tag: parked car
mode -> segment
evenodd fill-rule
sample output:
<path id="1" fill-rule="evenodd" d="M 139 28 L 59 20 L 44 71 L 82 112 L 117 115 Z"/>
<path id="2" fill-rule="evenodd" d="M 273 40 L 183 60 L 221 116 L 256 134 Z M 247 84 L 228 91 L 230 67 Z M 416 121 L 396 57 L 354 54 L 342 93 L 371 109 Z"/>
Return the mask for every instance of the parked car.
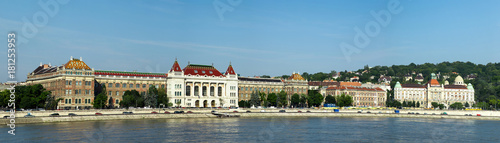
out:
<path id="1" fill-rule="evenodd" d="M 191 111 L 187 111 L 187 113 L 194 113 Z"/>
<path id="2" fill-rule="evenodd" d="M 416 112 L 415 114 L 421 114 L 417 112 Z"/>
<path id="3" fill-rule="evenodd" d="M 260 112 L 267 112 L 265 110 L 261 110 Z"/>
<path id="4" fill-rule="evenodd" d="M 251 113 L 251 111 L 249 110 L 245 111 L 248 113 Z"/>
<path id="5" fill-rule="evenodd" d="M 481 114 L 477 114 L 477 116 L 481 116 Z"/>
<path id="6" fill-rule="evenodd" d="M 184 113 L 184 111 L 174 111 L 174 114 L 180 114 Z"/>
<path id="7" fill-rule="evenodd" d="M 303 111 L 298 110 L 298 113 L 301 113 Z"/>
<path id="8" fill-rule="evenodd" d="M 56 117 L 60 116 L 59 113 L 53 113 L 48 116 L 52 117 Z"/>
<path id="9" fill-rule="evenodd" d="M 170 112 L 168 111 L 163 112 L 166 114 L 170 114 Z"/>
<path id="10" fill-rule="evenodd" d="M 235 110 L 232 112 L 237 113 L 239 112 Z"/>
<path id="11" fill-rule="evenodd" d="M 102 113 L 95 113 L 96 116 L 103 115 Z"/>
<path id="12" fill-rule="evenodd" d="M 284 110 L 279 110 L 279 112 L 287 112 Z"/>
<path id="13" fill-rule="evenodd" d="M 213 113 L 217 113 L 217 111 L 213 110 L 211 111 L 212 115 Z"/>
<path id="14" fill-rule="evenodd" d="M 150 113 L 154 114 L 158 114 L 158 112 L 154 111 Z"/>
<path id="15" fill-rule="evenodd" d="M 123 114 L 133 114 L 133 112 L 123 112 Z"/>
<path id="16" fill-rule="evenodd" d="M 357 111 L 357 113 L 362 113 L 362 111 Z"/>
<path id="17" fill-rule="evenodd" d="M 2 118 L 6 118 L 11 117 L 7 115 Z"/>
<path id="18" fill-rule="evenodd" d="M 442 113 L 440 114 L 442 115 L 449 115 L 445 112 L 444 112 Z"/>
<path id="19" fill-rule="evenodd" d="M 367 113 L 372 113 L 369 111 L 367 111 Z"/>
<path id="20" fill-rule="evenodd" d="M 432 113 L 432 115 L 437 115 L 434 113 Z"/>
<path id="21" fill-rule="evenodd" d="M 23 117 L 29 118 L 34 117 L 36 116 L 30 114 L 29 112 L 28 114 Z"/>
<path id="22" fill-rule="evenodd" d="M 68 113 L 68 116 L 77 116 L 77 114 L 73 113 Z"/>
<path id="23" fill-rule="evenodd" d="M 308 110 L 307 110 L 306 112 L 312 112 Z"/>

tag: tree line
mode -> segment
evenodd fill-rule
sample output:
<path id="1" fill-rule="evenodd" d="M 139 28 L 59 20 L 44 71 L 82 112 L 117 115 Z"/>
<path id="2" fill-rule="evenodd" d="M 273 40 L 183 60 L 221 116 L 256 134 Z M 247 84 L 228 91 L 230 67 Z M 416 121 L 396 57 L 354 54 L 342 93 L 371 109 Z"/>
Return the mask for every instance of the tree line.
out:
<path id="1" fill-rule="evenodd" d="M 324 101 L 325 104 L 336 104 L 341 107 L 348 106 L 352 105 L 353 101 L 352 96 L 347 95 L 343 94 L 335 98 L 331 94 L 325 97 L 316 90 L 309 90 L 307 95 L 305 94 L 300 94 L 295 93 L 288 99 L 286 91 L 282 91 L 277 94 L 275 93 L 271 93 L 267 94 L 263 92 L 252 91 L 250 100 L 243 100 L 239 101 L 239 107 L 245 107 L 247 108 L 260 106 L 265 107 L 272 107 L 270 106 L 277 107 L 320 107 Z"/>

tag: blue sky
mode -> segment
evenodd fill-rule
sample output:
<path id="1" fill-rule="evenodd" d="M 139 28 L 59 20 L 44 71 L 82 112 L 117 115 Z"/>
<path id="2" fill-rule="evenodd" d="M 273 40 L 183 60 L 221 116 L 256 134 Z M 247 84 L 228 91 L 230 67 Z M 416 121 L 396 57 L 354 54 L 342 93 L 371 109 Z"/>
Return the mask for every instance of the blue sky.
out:
<path id="1" fill-rule="evenodd" d="M 429 0 L 409 1 L 401 0 L 399 6 L 403 9 L 399 14 L 391 14 L 391 19 L 387 26 L 381 26 L 377 35 L 369 38 L 370 42 L 357 53 L 350 55 L 348 60 L 339 45 L 343 43 L 352 44 L 356 34 L 355 27 L 365 30 L 366 24 L 377 20 L 369 13 L 388 9 L 389 1 L 381 0 L 374 1 L 362 0 L 343 1 L 331 0 L 294 1 L 290 0 L 244 0 L 240 3 L 232 5 L 225 0 L 211 0 L 197 1 L 193 0 L 133 1 L 114 0 L 102 1 L 92 0 L 78 1 L 74 0 L 58 6 L 58 11 L 52 16 L 48 15 L 46 23 L 35 26 L 38 32 L 23 32 L 23 26 L 29 23 L 34 23 L 33 17 L 46 13 L 41 5 L 34 1 L 0 1 L 0 33 L 17 32 L 18 36 L 25 37 L 28 41 L 17 46 L 17 79 L 24 82 L 27 74 L 36 68 L 41 62 L 59 65 L 66 63 L 71 56 L 83 59 L 92 68 L 104 70 L 155 72 L 168 72 L 176 57 L 183 68 L 189 62 L 195 64 L 212 64 L 223 73 L 231 61 L 236 72 L 243 76 L 266 75 L 276 76 L 298 72 L 306 72 L 310 73 L 360 69 L 365 65 L 369 66 L 417 63 L 437 63 L 445 61 L 469 61 L 481 64 L 500 61 L 500 1 L 495 0 L 473 1 L 453 0 L 437 1 Z M 214 7 L 213 2 L 219 2 L 234 10 L 223 12 L 222 20 Z M 1 40 L 0 44 L 6 48 L 0 52 L 6 59 L 7 51 L 7 40 Z M 7 70 L 0 70 L 0 74 L 6 78 L 0 78 L 3 83 L 7 80 Z M 1 62 L 0 67 L 7 67 L 6 62 Z M 43 22 L 43 16 L 37 20 Z M 23 18 L 29 21 L 23 23 Z"/>

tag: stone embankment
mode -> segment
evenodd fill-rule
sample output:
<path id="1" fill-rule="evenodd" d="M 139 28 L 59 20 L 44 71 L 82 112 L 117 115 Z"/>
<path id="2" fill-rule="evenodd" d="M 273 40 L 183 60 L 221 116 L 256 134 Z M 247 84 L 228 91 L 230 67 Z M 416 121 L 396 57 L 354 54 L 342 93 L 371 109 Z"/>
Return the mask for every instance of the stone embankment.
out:
<path id="1" fill-rule="evenodd" d="M 286 113 L 280 113 L 278 109 L 240 109 L 236 110 L 219 109 L 215 110 L 222 113 L 228 113 L 238 115 L 243 118 L 264 117 L 392 117 L 415 118 L 436 118 L 459 119 L 490 120 L 500 120 L 500 111 L 486 111 L 444 110 L 400 110 L 400 114 L 395 114 L 394 110 L 365 110 L 360 113 L 356 113 L 361 110 L 340 110 L 340 112 L 336 113 L 331 110 L 305 109 L 286 109 Z M 217 117 L 210 113 L 213 109 L 170 109 L 166 110 L 150 109 L 131 109 L 127 110 L 121 109 L 115 109 L 111 110 L 62 110 L 58 111 L 54 110 L 40 111 L 17 111 L 15 120 L 16 124 L 31 123 L 59 122 L 78 121 L 116 120 L 129 119 L 159 119 L 182 118 L 213 118 Z M 181 110 L 186 112 L 191 111 L 194 113 L 172 114 L 176 111 L 182 111 Z M 11 120 L 3 118 L 0 122 L 7 124 Z M 10 116 L 9 112 L 1 112 L 0 116 Z M 36 117 L 26 118 L 24 117 L 28 112 Z M 49 117 L 53 113 L 58 113 L 61 115 L 57 117 Z M 77 116 L 68 116 L 69 113 L 77 114 Z M 131 114 L 123 114 L 123 112 L 134 112 Z M 448 115 L 439 115 L 445 111 Z M 171 113 L 169 114 L 164 114 L 165 110 Z M 102 115 L 95 115 L 95 113 L 102 113 Z M 465 116 L 465 114 L 470 114 L 473 116 Z M 153 114 L 150 112 L 158 112 L 157 114 Z M 412 112 L 415 114 L 408 114 L 408 112 Z M 367 113 L 369 111 L 372 113 Z M 482 116 L 477 116 L 479 114 Z"/>

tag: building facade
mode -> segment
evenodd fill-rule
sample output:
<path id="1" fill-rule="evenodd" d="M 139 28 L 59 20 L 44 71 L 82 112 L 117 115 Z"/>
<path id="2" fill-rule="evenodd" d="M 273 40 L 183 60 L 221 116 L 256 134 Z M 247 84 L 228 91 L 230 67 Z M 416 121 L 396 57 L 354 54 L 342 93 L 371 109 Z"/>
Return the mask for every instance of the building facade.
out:
<path id="1" fill-rule="evenodd" d="M 279 79 L 269 78 L 265 78 L 245 77 L 238 77 L 238 82 L 239 92 L 238 90 L 239 96 L 238 101 L 245 100 L 250 100 L 252 92 L 261 92 L 266 93 L 267 96 L 270 93 L 277 93 L 281 91 L 284 87 L 284 83 Z"/>
<path id="2" fill-rule="evenodd" d="M 387 91 L 377 87 L 378 88 L 372 88 L 357 86 L 340 86 L 336 87 L 330 87 L 326 89 L 326 93 L 329 95 L 333 95 L 333 96 L 337 97 L 343 94 L 349 95 L 352 96 L 354 103 L 353 101 L 353 106 L 360 107 L 385 107 L 386 105 L 387 96 L 386 95 Z"/>
<path id="3" fill-rule="evenodd" d="M 436 76 L 433 72 L 431 75 L 431 79 L 426 85 L 412 84 L 404 84 L 396 83 L 394 90 L 395 99 L 401 102 L 407 101 L 413 101 L 420 102 L 421 107 L 430 108 L 432 107 L 432 102 L 435 102 L 439 104 L 443 104 L 447 107 L 455 102 L 459 102 L 463 104 L 467 103 L 473 106 L 475 97 L 474 96 L 474 89 L 470 83 L 468 85 L 464 83 L 462 76 L 456 76 L 454 85 L 441 84 L 437 81 Z"/>
<path id="4" fill-rule="evenodd" d="M 40 84 L 54 96 L 63 99 L 58 104 L 58 109 L 87 109 L 92 108 L 92 103 L 96 95 L 105 87 L 108 98 L 107 106 L 113 105 L 113 107 L 118 108 L 123 95 L 128 90 L 137 90 L 141 95 L 145 95 L 151 86 L 165 90 L 171 104 L 186 107 L 237 107 L 238 96 L 238 79 L 231 65 L 228 68 L 225 74 L 222 74 L 212 66 L 202 65 L 194 65 L 190 64 L 181 70 L 176 60 L 169 73 L 152 73 L 113 71 L 95 70 L 89 67 L 82 59 L 78 59 L 71 57 L 67 63 L 60 66 L 52 66 L 49 64 L 41 64 L 32 72 L 27 75 L 26 85 Z"/>
<path id="5" fill-rule="evenodd" d="M 217 69 L 209 65 L 201 65 L 189 64 L 182 70 L 176 60 L 168 73 L 167 80 L 167 87 L 166 92 L 170 102 L 175 106 L 184 107 L 238 107 L 238 77 L 231 65 L 226 70 L 225 74 L 220 73 Z"/>

